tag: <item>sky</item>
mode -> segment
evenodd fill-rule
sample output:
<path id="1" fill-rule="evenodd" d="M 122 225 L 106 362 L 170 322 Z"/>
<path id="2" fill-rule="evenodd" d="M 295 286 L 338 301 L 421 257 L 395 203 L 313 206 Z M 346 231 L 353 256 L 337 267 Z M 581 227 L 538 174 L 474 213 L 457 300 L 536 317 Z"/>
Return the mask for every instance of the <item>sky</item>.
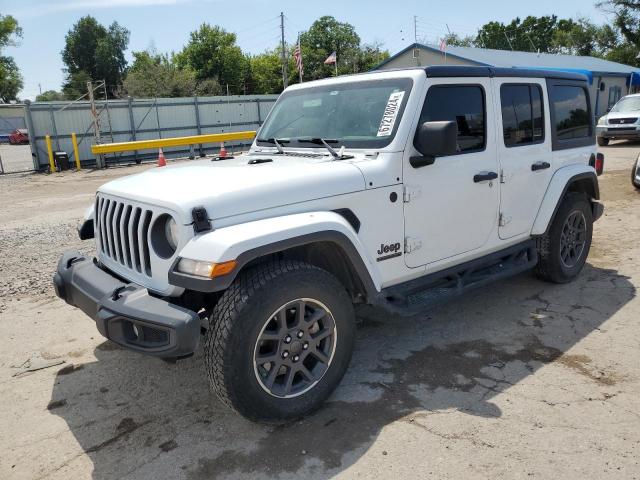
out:
<path id="1" fill-rule="evenodd" d="M 188 40 L 189 34 L 205 21 L 237 33 L 238 43 L 245 52 L 256 54 L 276 46 L 280 38 L 280 12 L 284 13 L 285 36 L 287 43 L 295 43 L 298 32 L 306 30 L 321 15 L 331 15 L 341 21 L 353 24 L 363 43 L 379 42 L 393 55 L 414 41 L 414 15 L 417 16 L 417 35 L 419 42 L 436 43 L 449 30 L 464 35 L 473 34 L 484 23 L 494 20 L 508 22 L 518 16 L 554 14 L 562 18 L 583 16 L 597 23 L 610 21 L 606 13 L 594 7 L 596 0 L 538 0 L 534 1 L 494 0 L 408 0 L 383 1 L 373 0 L 234 0 L 230 1 L 212 0 L 0 0 L 0 13 L 15 16 L 23 29 L 23 38 L 18 47 L 7 48 L 5 53 L 14 57 L 24 77 L 24 88 L 18 97 L 33 100 L 40 90 L 60 90 L 64 77 L 61 55 L 65 35 L 80 17 L 89 14 L 106 26 L 115 21 L 131 31 L 127 59 L 132 59 L 131 52 L 153 47 L 160 52 L 179 51 Z"/>

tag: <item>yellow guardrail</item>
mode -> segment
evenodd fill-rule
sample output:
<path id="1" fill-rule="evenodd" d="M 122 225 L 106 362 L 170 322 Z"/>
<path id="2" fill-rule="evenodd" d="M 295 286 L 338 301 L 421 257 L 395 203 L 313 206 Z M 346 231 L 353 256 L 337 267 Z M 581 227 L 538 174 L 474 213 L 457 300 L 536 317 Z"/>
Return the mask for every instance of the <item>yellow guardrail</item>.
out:
<path id="1" fill-rule="evenodd" d="M 256 131 L 242 131 L 238 132 L 234 132 L 214 134 L 210 134 L 160 139 L 145 140 L 105 144 L 95 144 L 91 146 L 91 150 L 94 155 L 150 149 L 152 149 L 181 146 L 239 140 L 252 139 L 256 136 Z"/>

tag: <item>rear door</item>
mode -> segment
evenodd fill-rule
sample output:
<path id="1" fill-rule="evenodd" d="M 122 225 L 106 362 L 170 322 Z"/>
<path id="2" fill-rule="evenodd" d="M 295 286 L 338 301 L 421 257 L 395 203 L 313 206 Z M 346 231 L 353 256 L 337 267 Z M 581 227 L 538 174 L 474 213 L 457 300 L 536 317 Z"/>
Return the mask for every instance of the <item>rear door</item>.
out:
<path id="1" fill-rule="evenodd" d="M 496 77 L 494 81 L 494 94 L 497 114 L 496 118 L 497 144 L 498 156 L 501 170 L 499 230 L 499 238 L 506 239 L 529 233 L 554 170 L 551 149 L 551 136 L 549 132 L 549 116 L 546 83 L 544 79 L 532 79 L 504 78 Z"/>

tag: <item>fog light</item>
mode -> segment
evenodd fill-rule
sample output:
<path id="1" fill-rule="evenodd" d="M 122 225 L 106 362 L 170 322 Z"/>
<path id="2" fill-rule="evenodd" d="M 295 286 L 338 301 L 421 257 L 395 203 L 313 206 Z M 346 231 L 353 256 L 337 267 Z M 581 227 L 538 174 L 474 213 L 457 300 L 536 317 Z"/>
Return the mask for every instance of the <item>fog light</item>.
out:
<path id="1" fill-rule="evenodd" d="M 132 329 L 134 334 L 137 340 L 139 337 L 139 332 L 137 327 L 136 324 L 132 324 Z"/>

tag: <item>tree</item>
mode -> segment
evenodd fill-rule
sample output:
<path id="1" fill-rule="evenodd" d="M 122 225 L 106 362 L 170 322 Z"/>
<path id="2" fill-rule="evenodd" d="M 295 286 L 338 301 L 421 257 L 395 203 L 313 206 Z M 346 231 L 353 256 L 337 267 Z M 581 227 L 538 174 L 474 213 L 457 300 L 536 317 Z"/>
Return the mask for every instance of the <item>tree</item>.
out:
<path id="1" fill-rule="evenodd" d="M 240 48 L 236 43 L 236 34 L 227 32 L 220 27 L 203 23 L 197 31 L 191 32 L 189 41 L 182 51 L 176 55 L 177 65 L 181 68 L 194 70 L 197 80 L 201 81 L 214 78 L 224 89 L 228 84 L 230 92 L 236 94 L 245 92 L 245 77 L 249 67 L 247 59 Z"/>
<path id="2" fill-rule="evenodd" d="M 194 71 L 188 68 L 179 68 L 175 60 L 175 56 L 170 56 L 166 54 L 159 54 L 153 51 L 147 51 L 133 52 L 134 60 L 123 83 L 124 92 L 133 97 L 181 97 L 197 95 L 219 95 L 221 91 L 220 86 L 215 79 L 206 79 L 198 82 Z"/>
<path id="3" fill-rule="evenodd" d="M 557 27 L 558 20 L 556 15 L 538 17 L 528 16 L 523 20 L 516 18 L 508 24 L 494 21 L 483 25 L 479 30 L 474 42 L 475 46 L 492 49 L 551 53 L 553 44 L 552 39 Z"/>
<path id="4" fill-rule="evenodd" d="M 129 31 L 114 21 L 108 28 L 102 25 L 92 16 L 85 16 L 78 21 L 67 34 L 65 38 L 65 47 L 62 52 L 62 59 L 66 66 L 67 79 L 63 88 L 67 96 L 79 96 L 86 92 L 86 85 L 80 88 L 80 79 L 105 80 L 109 96 L 113 96 L 122 82 L 127 64 L 124 54 L 129 42 Z"/>
<path id="5" fill-rule="evenodd" d="M 334 65 L 324 65 L 324 61 L 333 52 L 337 52 L 338 74 L 345 74 L 352 73 L 358 69 L 353 66 L 357 64 L 360 45 L 360 38 L 351 24 L 339 22 L 333 16 L 323 16 L 314 22 L 309 29 L 300 35 L 300 43 L 303 52 L 305 79 L 317 79 L 326 77 L 334 74 Z"/>
<path id="6" fill-rule="evenodd" d="M 570 19 L 563 19 L 558 21 L 557 28 L 553 37 L 554 50 L 559 53 L 587 56 L 594 56 L 603 57 L 610 51 L 618 46 L 619 40 L 618 35 L 614 29 L 609 25 L 598 26 L 583 17 L 576 20 Z"/>
<path id="7" fill-rule="evenodd" d="M 258 94 L 273 94 L 282 92 L 283 88 L 281 53 L 277 50 L 271 50 L 249 58 L 251 78 L 251 92 Z M 295 82 L 295 70 L 290 76 Z"/>
<path id="8" fill-rule="evenodd" d="M 364 72 L 372 70 L 379 64 L 386 60 L 390 57 L 388 50 L 381 50 L 381 45 L 376 43 L 371 44 L 365 44 L 360 47 L 354 64 L 355 66 L 354 73 Z"/>
<path id="9" fill-rule="evenodd" d="M 17 95 L 23 86 L 23 80 L 16 63 L 12 57 L 2 55 L 3 49 L 8 46 L 18 46 L 18 39 L 22 37 L 22 31 L 16 19 L 9 15 L 0 15 L 0 99 L 4 102 L 9 102 L 17 99 Z"/>
<path id="10" fill-rule="evenodd" d="M 451 32 L 446 35 L 444 39 L 445 39 L 446 45 L 465 47 L 471 47 L 475 46 L 475 37 L 471 36 L 465 36 L 463 37 L 455 33 Z"/>
<path id="11" fill-rule="evenodd" d="M 61 101 L 66 99 L 63 93 L 52 90 L 48 90 L 36 96 L 36 101 L 40 102 L 40 101 L 44 102 L 49 101 Z"/>

